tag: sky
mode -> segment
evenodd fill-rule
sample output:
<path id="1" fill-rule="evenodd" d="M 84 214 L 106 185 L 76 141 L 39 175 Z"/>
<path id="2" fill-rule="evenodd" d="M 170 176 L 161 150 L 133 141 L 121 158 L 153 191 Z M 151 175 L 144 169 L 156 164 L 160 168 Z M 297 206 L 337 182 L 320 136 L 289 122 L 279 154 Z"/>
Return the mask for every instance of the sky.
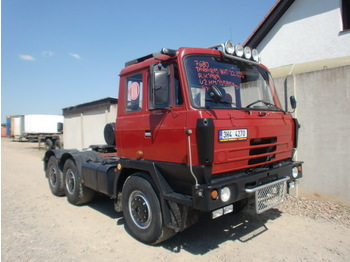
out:
<path id="1" fill-rule="evenodd" d="M 158 52 L 164 47 L 175 49 L 182 47 L 208 47 L 231 40 L 235 43 L 244 43 L 249 36 L 273 6 L 277 0 L 251 0 L 247 1 L 229 0 L 212 1 L 206 0 L 164 0 L 160 1 L 146 0 L 131 0 L 125 1 L 109 0 L 1 0 L 1 122 L 6 123 L 6 116 L 32 114 L 62 114 L 62 109 L 68 107 L 109 97 L 118 97 L 119 73 L 126 62 L 151 53 Z"/>

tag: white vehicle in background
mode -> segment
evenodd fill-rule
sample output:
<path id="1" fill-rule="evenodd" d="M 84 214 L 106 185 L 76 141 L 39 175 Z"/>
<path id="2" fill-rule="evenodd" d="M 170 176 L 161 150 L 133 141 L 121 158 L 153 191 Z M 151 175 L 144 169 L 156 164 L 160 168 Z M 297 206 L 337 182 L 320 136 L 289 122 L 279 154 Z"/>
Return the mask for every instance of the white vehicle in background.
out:
<path id="1" fill-rule="evenodd" d="M 38 141 L 40 145 L 40 143 L 45 141 L 45 146 L 47 150 L 55 148 L 58 149 L 62 148 L 63 119 L 63 116 L 59 115 L 33 115 L 24 115 L 8 116 L 12 121 L 7 121 L 10 125 L 11 135 L 14 140 L 22 141 L 24 139 L 30 141 Z"/>

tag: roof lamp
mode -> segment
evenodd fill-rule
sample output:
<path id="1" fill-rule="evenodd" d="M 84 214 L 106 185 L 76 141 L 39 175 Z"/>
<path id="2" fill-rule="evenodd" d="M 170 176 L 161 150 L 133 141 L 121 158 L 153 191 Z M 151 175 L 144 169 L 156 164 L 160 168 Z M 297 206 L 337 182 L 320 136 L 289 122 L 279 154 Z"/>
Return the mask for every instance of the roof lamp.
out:
<path id="1" fill-rule="evenodd" d="M 253 59 L 255 62 L 259 62 L 260 59 L 259 54 L 257 50 L 258 49 L 253 49 L 252 51 L 252 55 Z"/>
<path id="2" fill-rule="evenodd" d="M 252 52 L 250 47 L 246 46 L 245 48 L 244 46 L 244 56 L 246 59 L 250 59 L 252 56 Z"/>
<path id="3" fill-rule="evenodd" d="M 240 44 L 236 44 L 235 47 L 235 52 L 237 56 L 242 57 L 243 55 L 243 46 Z"/>
<path id="4" fill-rule="evenodd" d="M 232 42 L 230 41 L 226 41 L 225 44 L 225 50 L 227 53 L 232 55 L 233 54 L 235 49 L 234 50 L 234 46 Z"/>

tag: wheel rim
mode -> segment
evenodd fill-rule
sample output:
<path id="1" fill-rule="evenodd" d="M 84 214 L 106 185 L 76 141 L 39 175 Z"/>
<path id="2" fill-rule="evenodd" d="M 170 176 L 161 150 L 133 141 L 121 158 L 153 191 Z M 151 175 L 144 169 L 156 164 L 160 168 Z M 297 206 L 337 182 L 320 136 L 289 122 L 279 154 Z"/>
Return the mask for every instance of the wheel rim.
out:
<path id="1" fill-rule="evenodd" d="M 148 228 L 151 222 L 152 218 L 152 212 L 150 208 L 150 204 L 146 196 L 140 191 L 136 190 L 131 193 L 129 199 L 128 204 L 130 215 L 133 221 L 136 226 L 142 229 L 144 229 Z"/>
<path id="2" fill-rule="evenodd" d="M 52 187 L 55 187 L 57 182 L 57 172 L 56 170 L 52 165 L 49 170 L 50 170 L 49 177 L 49 181 Z"/>
<path id="3" fill-rule="evenodd" d="M 71 194 L 75 193 L 74 192 L 75 186 L 76 182 L 75 184 L 75 179 L 74 172 L 70 169 L 68 169 L 66 173 L 66 177 L 65 182 L 67 191 Z"/>

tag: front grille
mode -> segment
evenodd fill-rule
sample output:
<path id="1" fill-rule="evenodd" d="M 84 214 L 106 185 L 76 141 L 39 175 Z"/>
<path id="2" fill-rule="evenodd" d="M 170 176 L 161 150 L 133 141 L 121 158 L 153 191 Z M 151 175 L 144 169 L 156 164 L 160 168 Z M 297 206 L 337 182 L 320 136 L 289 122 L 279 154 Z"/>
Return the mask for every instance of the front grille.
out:
<path id="1" fill-rule="evenodd" d="M 272 137 L 268 138 L 259 138 L 251 139 L 250 141 L 250 145 L 258 145 L 269 144 L 276 143 L 277 141 L 277 137 Z"/>
<path id="2" fill-rule="evenodd" d="M 276 156 L 273 154 L 276 150 L 276 148 L 277 148 L 275 144 L 277 141 L 277 137 L 271 137 L 269 138 L 259 138 L 251 139 L 250 142 L 251 149 L 249 151 L 249 155 L 252 156 L 258 156 L 253 158 L 252 158 L 248 161 L 248 165 L 255 165 L 274 160 Z"/>
<path id="3" fill-rule="evenodd" d="M 269 209 L 282 203 L 284 199 L 284 197 L 286 193 L 286 182 L 284 181 L 270 186 L 268 186 L 255 192 L 256 206 L 256 211 L 258 214 L 263 212 Z"/>

